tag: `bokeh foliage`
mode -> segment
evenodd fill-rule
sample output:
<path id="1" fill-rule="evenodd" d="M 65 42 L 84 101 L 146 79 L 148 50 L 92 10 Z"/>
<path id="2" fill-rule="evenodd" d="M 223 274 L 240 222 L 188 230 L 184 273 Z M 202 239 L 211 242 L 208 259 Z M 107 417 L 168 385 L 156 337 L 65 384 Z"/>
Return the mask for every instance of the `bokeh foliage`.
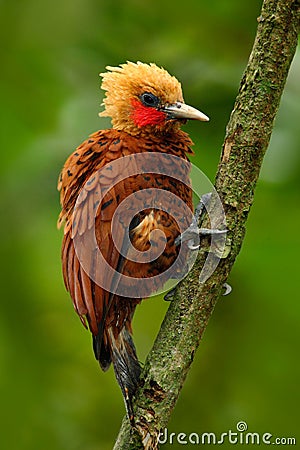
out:
<path id="1" fill-rule="evenodd" d="M 97 118 L 101 101 L 98 74 L 107 64 L 116 65 L 127 60 L 153 61 L 165 67 L 182 81 L 186 101 L 201 109 L 212 118 L 209 124 L 190 123 L 185 127 L 195 142 L 196 156 L 192 159 L 212 180 L 217 166 L 225 128 L 254 37 L 261 1 L 220 0 L 152 1 L 67 0 L 55 1 L 20 0 L 16 2 L 1 1 L 1 167 L 1 287 L 2 311 L 0 318 L 1 448 L 13 450 L 105 450 L 111 448 L 124 412 L 121 396 L 111 369 L 107 374 L 100 373 L 91 351 L 89 334 L 80 326 L 63 285 L 60 266 L 60 244 L 63 233 L 56 231 L 56 220 L 59 210 L 56 182 L 59 171 L 68 154 L 91 132 L 109 126 L 109 121 Z M 241 420 L 247 421 L 250 431 L 269 432 L 276 436 L 299 436 L 299 270 L 299 254 L 300 94 L 300 56 L 298 52 L 292 67 L 250 215 L 245 243 L 230 278 L 233 292 L 218 304 L 181 395 L 169 429 L 176 432 L 225 432 Z M 168 305 L 159 298 L 153 298 L 139 306 L 134 322 L 135 338 L 141 360 L 146 356 Z M 164 448 L 182 448 L 176 444 Z"/>

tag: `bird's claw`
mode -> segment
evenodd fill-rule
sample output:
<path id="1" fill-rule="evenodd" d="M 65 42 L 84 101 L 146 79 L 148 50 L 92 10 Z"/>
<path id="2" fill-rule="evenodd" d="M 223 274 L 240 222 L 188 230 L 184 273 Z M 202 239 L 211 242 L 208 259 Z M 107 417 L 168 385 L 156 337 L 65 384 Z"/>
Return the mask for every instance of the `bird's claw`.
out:
<path id="1" fill-rule="evenodd" d="M 224 283 L 223 286 L 225 290 L 223 294 L 221 295 L 225 296 L 229 295 L 232 291 L 232 287 L 227 283 Z"/>
<path id="2" fill-rule="evenodd" d="M 200 201 L 196 207 L 192 222 L 190 226 L 180 235 L 175 239 L 175 245 L 177 246 L 182 243 L 188 241 L 187 245 L 190 250 L 198 250 L 200 246 L 200 240 L 201 236 L 223 235 L 227 233 L 228 229 L 221 229 L 199 228 L 197 223 L 202 221 L 211 200 L 212 193 L 207 193 L 202 196 Z"/>
<path id="3" fill-rule="evenodd" d="M 201 228 L 195 228 L 193 222 L 192 225 L 180 235 L 175 239 L 175 245 L 177 246 L 182 243 L 188 241 L 188 248 L 191 250 L 198 250 L 200 246 L 200 240 L 201 236 L 205 236 L 220 235 L 226 234 L 228 230 L 227 229 L 221 230 L 217 229 Z"/>

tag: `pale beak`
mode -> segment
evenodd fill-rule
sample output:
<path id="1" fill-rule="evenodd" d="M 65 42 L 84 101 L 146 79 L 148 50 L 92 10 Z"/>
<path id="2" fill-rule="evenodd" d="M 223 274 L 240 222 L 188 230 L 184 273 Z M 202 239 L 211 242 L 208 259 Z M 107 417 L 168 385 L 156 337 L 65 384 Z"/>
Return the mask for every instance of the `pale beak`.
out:
<path id="1" fill-rule="evenodd" d="M 163 106 L 162 110 L 167 113 L 169 119 L 192 119 L 202 121 L 209 121 L 209 117 L 207 116 L 203 113 L 195 108 L 188 105 L 184 103 L 178 102 L 176 102 L 176 103 L 164 106 Z"/>

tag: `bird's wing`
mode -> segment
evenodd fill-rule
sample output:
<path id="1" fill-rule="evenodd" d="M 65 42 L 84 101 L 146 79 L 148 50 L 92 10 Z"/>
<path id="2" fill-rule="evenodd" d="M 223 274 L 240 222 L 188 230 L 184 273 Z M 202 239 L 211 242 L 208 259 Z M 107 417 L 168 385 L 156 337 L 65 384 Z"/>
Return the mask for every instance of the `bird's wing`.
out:
<path id="1" fill-rule="evenodd" d="M 141 193 L 141 210 L 147 210 L 148 206 L 142 207 L 146 193 L 139 192 L 147 187 L 172 192 L 192 209 L 192 199 L 189 184 L 189 167 L 179 159 L 175 163 L 161 156 L 161 162 L 157 155 L 151 160 L 146 162 L 146 175 L 133 170 L 134 158 L 122 158 L 137 152 L 147 152 L 157 150 L 164 154 L 174 147 L 182 158 L 187 145 L 175 146 L 158 144 L 149 146 L 146 141 L 139 141 L 127 134 L 111 129 L 97 132 L 76 149 L 66 162 L 59 180 L 62 208 L 58 225 L 65 221 L 62 255 L 63 272 L 65 284 L 72 297 L 75 308 L 84 324 L 86 318 L 93 334 L 98 335 L 106 320 L 106 326 L 114 320 L 120 328 L 126 321 L 130 322 L 134 305 L 140 301 L 124 301 L 117 295 L 111 294 L 120 282 L 118 272 L 129 277 L 122 285 L 122 297 L 133 298 L 130 294 L 134 282 L 131 277 L 148 278 L 168 267 L 177 253 L 177 249 L 168 249 L 157 262 L 142 264 L 128 261 L 126 257 L 127 249 L 124 249 L 125 233 L 130 225 L 128 221 L 118 220 L 117 229 L 112 233 L 111 226 L 113 217 L 118 205 L 135 191 L 136 198 L 124 213 L 130 217 L 132 211 L 137 205 Z M 136 226 L 141 222 L 147 232 L 141 232 L 141 243 L 139 239 L 140 232 L 133 240 L 135 247 L 142 252 L 147 250 L 149 236 L 153 221 L 145 220 L 145 214 L 138 214 Z M 180 230 L 172 223 L 169 227 L 168 213 L 166 220 L 162 220 L 158 228 L 162 228 L 173 242 Z M 150 283 L 150 288 L 143 287 L 143 282 L 139 287 L 139 297 L 148 297 L 150 292 L 158 287 Z M 158 167 L 171 163 L 169 170 L 175 178 L 157 174 Z M 175 180 L 177 172 L 183 171 L 187 184 Z M 187 221 L 187 215 L 179 208 L 178 219 Z M 149 194 L 155 208 L 160 202 L 154 195 Z M 170 199 L 169 209 L 176 215 L 176 201 L 173 206 Z M 103 258 L 114 271 L 108 270 L 104 267 Z M 114 310 L 122 311 L 122 317 L 115 316 Z M 85 264 L 83 264 L 79 249 L 84 250 L 83 257 Z M 122 302 L 122 308 L 118 308 L 116 302 Z M 116 307 L 110 308 L 113 299 Z M 162 275 L 160 285 L 165 280 Z M 122 249 L 123 258 L 118 250 Z"/>
<path id="2" fill-rule="evenodd" d="M 94 134 L 80 146 L 76 150 L 68 159 L 65 164 L 59 179 L 58 188 L 61 192 L 61 201 L 62 209 L 58 223 L 58 227 L 65 221 L 62 255 L 63 274 L 66 287 L 71 295 L 75 309 L 85 325 L 85 317 L 93 334 L 97 335 L 107 313 L 111 299 L 109 288 L 115 281 L 115 270 L 120 270 L 123 259 L 117 249 L 121 247 L 124 240 L 125 228 L 119 227 L 113 242 L 111 230 L 112 217 L 119 202 L 119 193 L 122 193 L 122 181 L 108 191 L 109 186 L 114 185 L 114 181 L 110 167 L 111 162 L 126 155 L 126 149 L 119 138 L 118 132 L 114 130 L 104 130 Z M 114 271 L 111 273 L 103 268 L 103 257 Z M 93 240 L 95 236 L 98 249 L 96 249 Z M 79 253 L 83 248 L 83 256 Z"/>

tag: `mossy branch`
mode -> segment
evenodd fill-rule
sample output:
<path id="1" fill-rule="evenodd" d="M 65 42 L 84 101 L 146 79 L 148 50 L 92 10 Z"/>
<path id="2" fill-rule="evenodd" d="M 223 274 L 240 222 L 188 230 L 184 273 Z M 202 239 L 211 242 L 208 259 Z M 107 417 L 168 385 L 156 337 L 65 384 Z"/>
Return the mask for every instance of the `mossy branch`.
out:
<path id="1" fill-rule="evenodd" d="M 241 247 L 245 232 L 245 224 L 253 201 L 253 197 L 263 158 L 271 136 L 275 116 L 277 112 L 289 69 L 296 49 L 300 20 L 300 0 L 265 0 L 258 21 L 257 33 L 253 47 L 227 128 L 220 162 L 214 185 L 221 198 L 225 211 L 230 249 L 226 258 L 221 259 L 217 268 L 209 279 L 203 284 L 199 285 L 199 276 L 206 257 L 206 251 L 200 251 L 193 269 L 178 286 L 153 347 L 147 358 L 141 379 L 141 385 L 135 400 L 135 407 L 137 430 L 131 429 L 128 420 L 124 418 L 114 450 L 127 449 L 157 449 L 159 430 L 166 427 L 193 359 L 216 303 L 222 291 L 222 287 L 228 276 Z"/>

